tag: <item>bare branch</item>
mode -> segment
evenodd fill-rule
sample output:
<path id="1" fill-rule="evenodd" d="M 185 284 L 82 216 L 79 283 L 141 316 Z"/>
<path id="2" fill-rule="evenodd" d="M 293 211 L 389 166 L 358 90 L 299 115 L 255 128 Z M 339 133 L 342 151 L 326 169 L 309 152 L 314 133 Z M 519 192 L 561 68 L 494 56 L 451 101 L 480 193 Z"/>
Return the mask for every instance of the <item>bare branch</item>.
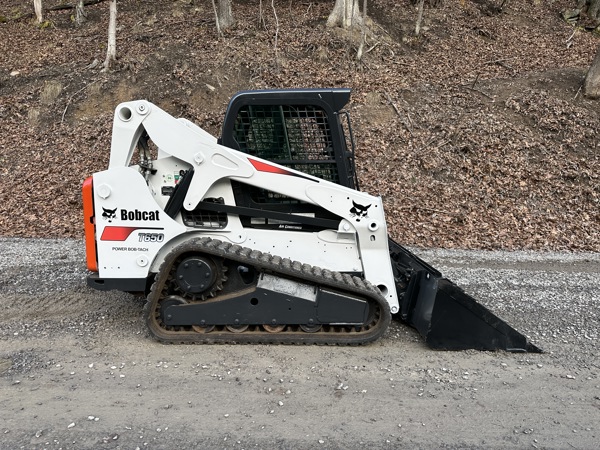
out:
<path id="1" fill-rule="evenodd" d="M 403 117 L 395 103 L 392 100 L 389 94 L 385 91 L 384 90 L 384 95 L 386 99 L 393 108 L 396 113 L 400 119 L 401 122 L 404 126 L 411 136 L 414 136 L 411 129 L 408 125 L 403 119 Z M 407 113 L 407 117 L 409 117 L 408 115 Z"/>
<path id="2" fill-rule="evenodd" d="M 62 115 L 61 119 L 61 123 L 64 122 L 64 119 L 67 111 L 74 97 L 86 89 L 90 86 L 99 81 L 100 80 L 95 80 L 93 81 L 74 93 L 68 98 L 66 107 L 65 108 Z"/>

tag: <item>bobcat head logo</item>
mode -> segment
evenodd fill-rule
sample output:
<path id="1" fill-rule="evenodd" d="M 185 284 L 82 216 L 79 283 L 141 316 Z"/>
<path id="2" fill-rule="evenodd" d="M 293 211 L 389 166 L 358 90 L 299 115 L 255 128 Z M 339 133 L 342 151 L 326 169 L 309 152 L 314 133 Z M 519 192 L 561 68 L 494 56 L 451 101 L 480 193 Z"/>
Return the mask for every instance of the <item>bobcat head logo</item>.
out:
<path id="1" fill-rule="evenodd" d="M 102 218 L 110 223 L 112 222 L 112 220 L 116 218 L 116 214 L 117 208 L 111 210 L 103 207 L 103 211 Z"/>
<path id="2" fill-rule="evenodd" d="M 350 210 L 350 215 L 355 218 L 358 223 L 363 218 L 368 218 L 368 209 L 369 209 L 371 205 L 364 206 L 352 201 L 353 205 L 353 206 Z"/>

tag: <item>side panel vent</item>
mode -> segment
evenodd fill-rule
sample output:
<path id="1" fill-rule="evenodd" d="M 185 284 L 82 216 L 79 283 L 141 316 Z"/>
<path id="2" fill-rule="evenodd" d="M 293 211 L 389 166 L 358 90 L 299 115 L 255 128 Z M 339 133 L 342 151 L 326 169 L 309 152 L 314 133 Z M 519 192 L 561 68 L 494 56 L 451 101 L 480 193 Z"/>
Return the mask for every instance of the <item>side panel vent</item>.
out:
<path id="1" fill-rule="evenodd" d="M 181 210 L 182 214 L 182 219 L 185 226 L 189 227 L 211 229 L 222 229 L 226 227 L 228 222 L 227 214 L 223 212 L 216 212 L 203 209 L 200 206 L 192 211 L 188 211 L 184 209 Z M 202 201 L 217 204 L 224 204 L 223 198 L 207 198 Z"/>

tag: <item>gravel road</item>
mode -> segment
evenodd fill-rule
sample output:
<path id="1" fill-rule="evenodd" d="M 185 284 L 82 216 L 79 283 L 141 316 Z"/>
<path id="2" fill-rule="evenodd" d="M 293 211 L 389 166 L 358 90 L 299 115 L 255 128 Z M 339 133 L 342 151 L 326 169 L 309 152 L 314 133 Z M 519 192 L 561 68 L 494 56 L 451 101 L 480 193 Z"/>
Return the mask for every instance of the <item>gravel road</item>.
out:
<path id="1" fill-rule="evenodd" d="M 0 449 L 165 448 L 291 449 L 436 448 L 597 448 L 600 441 L 600 352 L 598 348 L 600 324 L 600 254 L 414 250 L 421 256 L 545 350 L 544 354 L 514 354 L 503 352 L 440 352 L 429 350 L 414 331 L 395 321 L 382 340 L 366 347 L 236 346 L 171 346 L 159 344 L 148 336 L 141 315 L 143 300 L 120 292 L 101 293 L 86 288 L 83 244 L 79 241 L 0 238 L 0 359 Z"/>

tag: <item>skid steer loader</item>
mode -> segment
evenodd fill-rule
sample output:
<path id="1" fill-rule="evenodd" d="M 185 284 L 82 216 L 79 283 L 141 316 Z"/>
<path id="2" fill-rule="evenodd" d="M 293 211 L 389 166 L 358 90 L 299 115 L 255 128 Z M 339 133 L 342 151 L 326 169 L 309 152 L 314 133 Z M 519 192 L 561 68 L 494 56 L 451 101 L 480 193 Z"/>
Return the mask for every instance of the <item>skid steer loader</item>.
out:
<path id="1" fill-rule="evenodd" d="M 342 112 L 350 97 L 350 89 L 244 91 L 231 98 L 219 140 L 186 119 L 176 119 L 148 101 L 122 102 L 115 110 L 109 168 L 88 178 L 83 185 L 84 224 L 89 285 L 95 289 L 140 292 L 148 296 L 144 314 L 151 334 L 162 342 L 245 343 L 364 344 L 382 337 L 393 316 L 416 328 L 431 348 L 452 350 L 473 349 L 539 352 L 539 348 L 414 254 L 389 238 L 381 199 L 359 191 L 354 161 L 354 144 L 348 115 Z"/>

